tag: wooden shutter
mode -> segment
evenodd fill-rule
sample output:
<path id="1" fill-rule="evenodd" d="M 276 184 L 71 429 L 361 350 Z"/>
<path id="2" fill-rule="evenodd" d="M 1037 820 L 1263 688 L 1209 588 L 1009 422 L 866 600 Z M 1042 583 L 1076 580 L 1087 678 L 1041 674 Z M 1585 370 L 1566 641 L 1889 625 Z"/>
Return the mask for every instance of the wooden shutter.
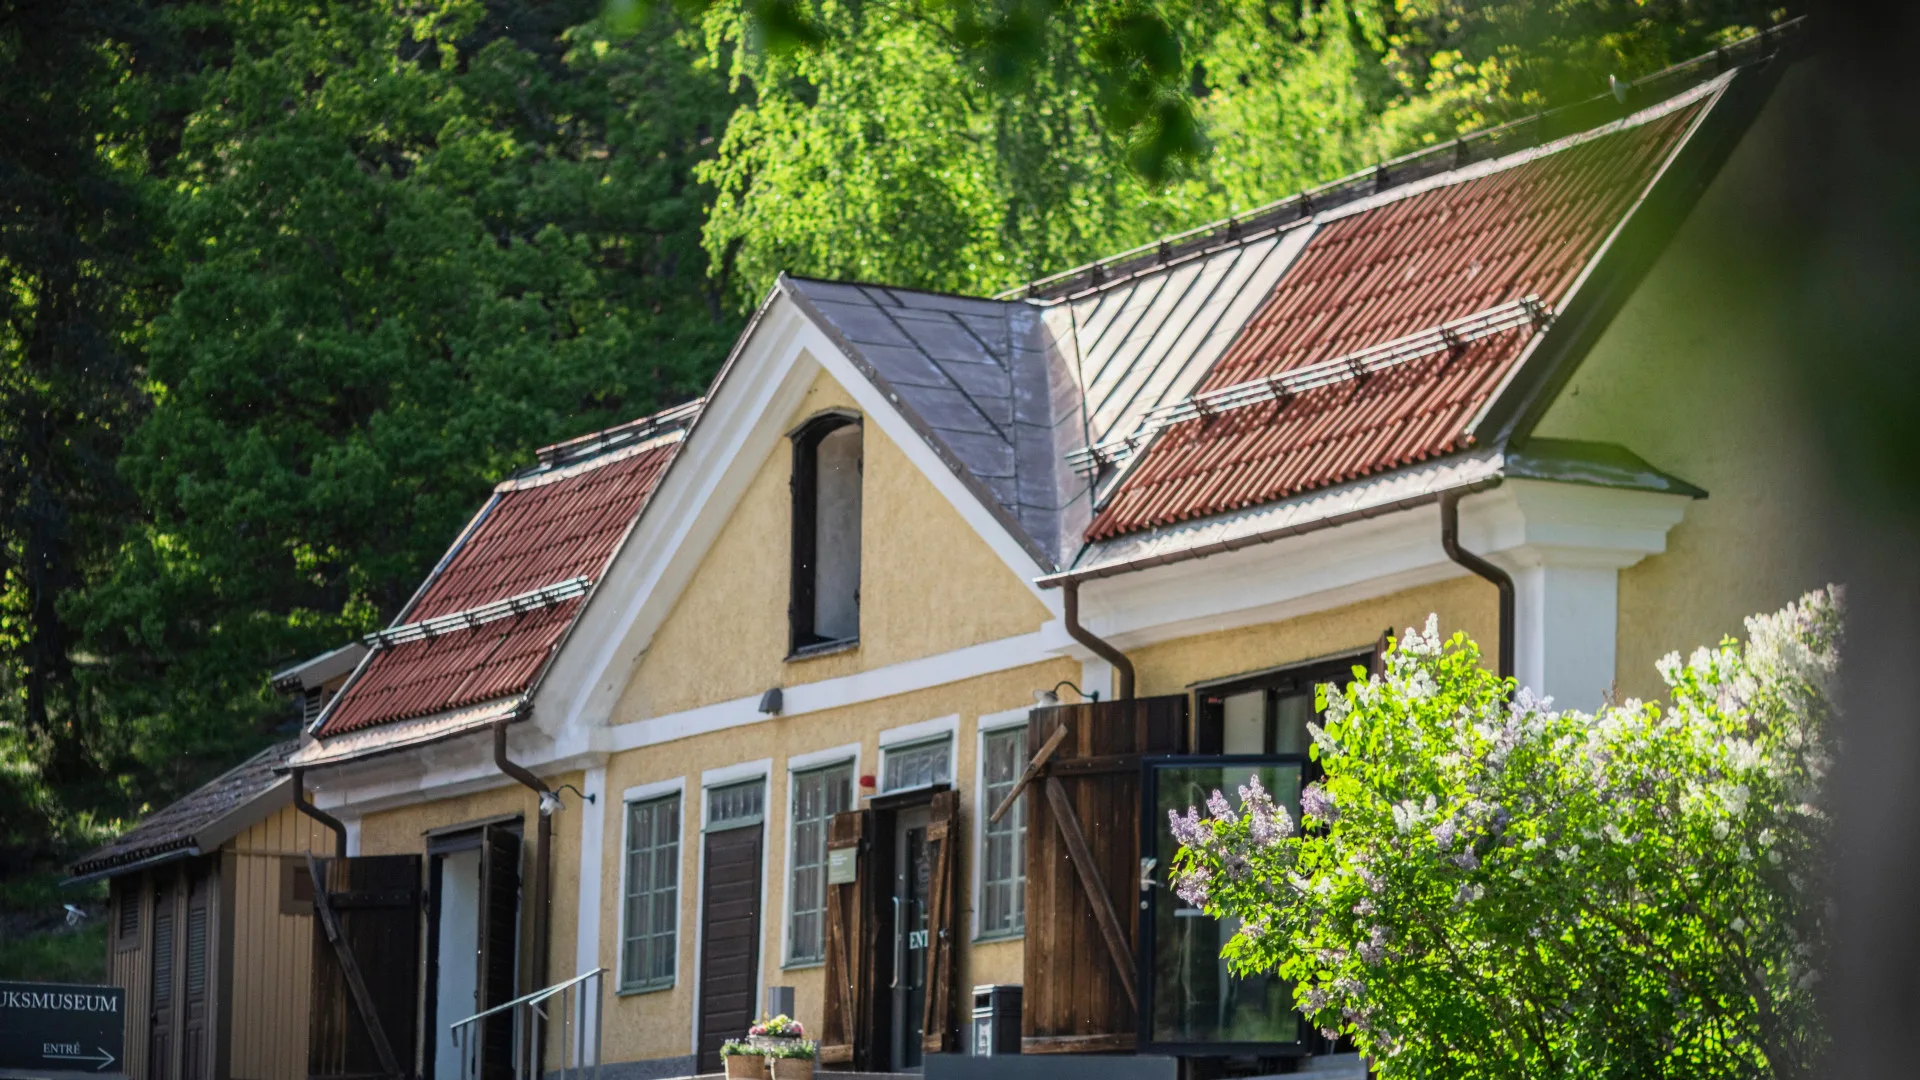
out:
<path id="1" fill-rule="evenodd" d="M 210 871 L 202 870 L 190 875 L 186 900 L 181 1010 L 182 1014 L 181 1065 L 182 1080 L 212 1080 L 212 978 L 214 959 L 214 890 L 217 880 Z"/>
<path id="2" fill-rule="evenodd" d="M 1057 706 L 1032 710 L 1028 727 L 1029 754 L 1044 758 L 1039 781 L 1027 787 L 1027 929 L 1024 964 L 1023 1051 L 1029 1053 L 1121 1051 L 1135 1048 L 1138 1023 L 1137 959 L 1141 816 L 1141 755 L 1185 752 L 1188 698 L 1181 695 Z"/>
<path id="3" fill-rule="evenodd" d="M 422 861 L 418 854 L 332 858 L 308 857 L 314 883 L 314 938 L 308 1072 L 310 1080 L 409 1080 L 415 1073 L 419 986 Z"/>
<path id="4" fill-rule="evenodd" d="M 175 878 L 170 873 L 157 879 L 153 897 L 153 931 L 150 976 L 149 1080 L 174 1080 L 174 1034 L 177 1005 L 176 988 L 177 964 L 177 906 Z"/>
<path id="5" fill-rule="evenodd" d="M 873 1071 L 873 989 L 873 863 L 871 849 L 876 828 L 874 811 L 856 810 L 835 814 L 829 824 L 825 987 L 826 997 L 818 1055 L 823 1064 L 849 1065 L 856 1071 Z M 840 860 L 853 859 L 853 880 L 834 883 L 836 851 Z"/>
<path id="6" fill-rule="evenodd" d="M 520 892 L 521 837 L 503 825 L 488 825 L 482 829 L 479 946 L 480 1010 L 492 1008 L 517 998 L 516 961 L 520 922 L 519 900 Z M 482 1080 L 509 1080 L 513 1075 L 514 1055 L 513 1015 L 504 1011 L 482 1022 L 480 1073 Z"/>
<path id="7" fill-rule="evenodd" d="M 930 805 L 931 816 L 926 835 L 930 851 L 931 877 L 929 892 L 927 986 L 922 1024 L 924 1053 L 955 1053 L 959 1045 L 953 1005 L 953 989 L 955 977 L 954 950 L 960 930 L 956 917 L 957 850 L 961 842 L 958 793 L 950 790 L 935 794 Z"/>

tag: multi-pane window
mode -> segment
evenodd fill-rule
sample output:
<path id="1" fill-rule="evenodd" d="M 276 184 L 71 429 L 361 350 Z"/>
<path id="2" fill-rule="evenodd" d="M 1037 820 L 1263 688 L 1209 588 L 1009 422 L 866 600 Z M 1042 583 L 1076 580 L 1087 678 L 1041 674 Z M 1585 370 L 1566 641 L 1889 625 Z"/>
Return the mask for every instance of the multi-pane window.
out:
<path id="1" fill-rule="evenodd" d="M 1026 733 L 1024 726 L 986 733 L 982 741 L 983 761 L 982 858 L 979 932 L 986 936 L 1019 932 L 1024 924 L 1025 836 L 1024 800 L 1016 802 L 996 824 L 986 820 L 1005 799 L 1023 770 Z"/>
<path id="2" fill-rule="evenodd" d="M 709 829 L 744 826 L 759 823 L 764 817 L 765 784 L 761 778 L 729 786 L 709 789 L 707 825 Z"/>
<path id="3" fill-rule="evenodd" d="M 852 764 L 844 763 L 795 774 L 792 779 L 793 801 L 789 931 L 789 963 L 817 962 L 824 958 L 824 934 L 827 891 L 827 847 L 829 824 L 833 815 L 850 809 L 853 803 Z"/>
<path id="4" fill-rule="evenodd" d="M 646 989 L 672 985 L 675 971 L 680 819 L 680 796 L 676 795 L 628 804 L 624 907 L 624 928 L 620 982 L 623 989 Z"/>
<path id="5" fill-rule="evenodd" d="M 887 748 L 884 754 L 882 791 L 889 792 L 925 787 L 951 781 L 952 741 L 948 736 L 941 736 L 938 740 L 906 746 Z"/>

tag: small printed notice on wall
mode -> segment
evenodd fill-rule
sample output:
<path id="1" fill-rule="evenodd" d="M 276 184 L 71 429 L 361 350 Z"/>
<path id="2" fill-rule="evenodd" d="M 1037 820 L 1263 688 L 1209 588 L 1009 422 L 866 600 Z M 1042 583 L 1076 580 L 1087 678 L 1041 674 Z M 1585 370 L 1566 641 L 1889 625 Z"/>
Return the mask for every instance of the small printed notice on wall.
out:
<path id="1" fill-rule="evenodd" d="M 849 847 L 828 850 L 828 885 L 853 884 L 857 879 L 857 848 Z"/>

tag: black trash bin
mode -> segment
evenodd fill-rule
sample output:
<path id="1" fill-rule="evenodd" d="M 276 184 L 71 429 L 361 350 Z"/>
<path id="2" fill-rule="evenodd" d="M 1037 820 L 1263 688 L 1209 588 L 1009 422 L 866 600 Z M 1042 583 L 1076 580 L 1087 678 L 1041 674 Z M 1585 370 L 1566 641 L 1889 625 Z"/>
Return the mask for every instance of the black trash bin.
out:
<path id="1" fill-rule="evenodd" d="M 1015 983 L 974 986 L 970 1052 L 972 1056 L 1014 1055 L 1021 1053 L 1021 1013 L 1022 987 Z"/>

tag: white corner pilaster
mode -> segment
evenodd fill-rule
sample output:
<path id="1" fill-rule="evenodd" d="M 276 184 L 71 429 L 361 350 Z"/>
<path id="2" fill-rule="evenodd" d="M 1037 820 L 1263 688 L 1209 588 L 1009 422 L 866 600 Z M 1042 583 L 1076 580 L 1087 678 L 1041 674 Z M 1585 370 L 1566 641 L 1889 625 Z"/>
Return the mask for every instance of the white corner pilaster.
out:
<path id="1" fill-rule="evenodd" d="M 1503 566 L 1513 577 L 1515 588 L 1515 675 L 1521 685 L 1553 699 L 1557 707 L 1592 711 L 1601 705 L 1616 683 L 1619 571 L 1665 549 L 1666 534 L 1683 517 L 1689 496 L 1577 484 L 1515 479 L 1463 503 L 1463 544 Z"/>
<path id="2" fill-rule="evenodd" d="M 602 903 L 612 903 L 603 880 L 604 831 L 609 795 L 606 789 L 606 766 L 600 763 L 585 769 L 582 786 L 585 792 L 594 796 L 594 801 L 579 800 L 580 826 L 580 859 L 577 896 L 575 975 L 600 967 L 600 938 Z M 588 1010 L 579 1026 L 582 1039 L 587 1030 L 597 1030 L 597 1017 L 602 1000 L 591 998 L 584 1002 Z M 601 999 L 613 983 L 613 979 L 604 975 L 600 981 Z"/>

